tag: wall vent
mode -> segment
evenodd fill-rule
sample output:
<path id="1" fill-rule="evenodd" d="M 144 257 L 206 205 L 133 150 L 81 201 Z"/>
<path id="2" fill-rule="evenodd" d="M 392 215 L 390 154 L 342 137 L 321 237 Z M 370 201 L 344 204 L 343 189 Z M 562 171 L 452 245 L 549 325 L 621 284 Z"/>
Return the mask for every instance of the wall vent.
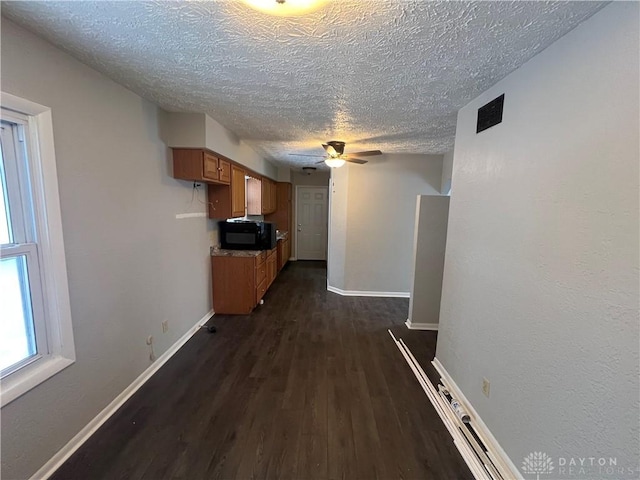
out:
<path id="1" fill-rule="evenodd" d="M 504 101 L 504 93 L 490 102 L 478 109 L 477 124 L 476 134 L 502 122 L 502 118 Z"/>

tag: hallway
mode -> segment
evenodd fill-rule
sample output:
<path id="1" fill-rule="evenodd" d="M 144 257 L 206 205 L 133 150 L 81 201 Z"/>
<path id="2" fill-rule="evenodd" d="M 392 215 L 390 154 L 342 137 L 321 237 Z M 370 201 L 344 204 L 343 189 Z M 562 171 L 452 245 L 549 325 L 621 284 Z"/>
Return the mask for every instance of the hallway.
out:
<path id="1" fill-rule="evenodd" d="M 265 297 L 265 303 L 248 316 L 214 316 L 211 321 L 219 330 L 214 336 L 202 329 L 141 388 L 109 421 L 56 472 L 52 479 L 149 479 L 182 478 L 366 479 L 383 478 L 462 479 L 472 477 L 445 428 L 387 332 L 387 328 L 405 329 L 408 299 L 343 297 L 326 291 L 326 262 L 294 262 L 285 267 Z"/>

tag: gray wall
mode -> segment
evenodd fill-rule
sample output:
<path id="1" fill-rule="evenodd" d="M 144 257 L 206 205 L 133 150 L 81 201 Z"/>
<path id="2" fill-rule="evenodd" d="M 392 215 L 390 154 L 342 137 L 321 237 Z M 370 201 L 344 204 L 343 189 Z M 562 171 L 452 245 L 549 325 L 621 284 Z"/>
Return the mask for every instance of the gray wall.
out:
<path id="1" fill-rule="evenodd" d="M 371 157 L 366 165 L 347 165 L 335 171 L 338 182 L 334 188 L 347 189 L 339 195 L 348 195 L 343 219 L 333 218 L 331 228 L 336 231 L 343 230 L 346 240 L 334 239 L 337 244 L 331 246 L 331 252 L 344 260 L 344 277 L 343 286 L 330 284 L 335 287 L 350 291 L 398 292 L 409 294 L 413 267 L 413 248 L 416 196 L 420 194 L 439 195 L 442 169 L 442 155 L 431 155 L 386 154 L 378 157 Z M 340 252 L 341 241 L 344 245 L 344 252 Z M 340 209 L 332 203 L 332 209 Z M 340 181 L 340 175 L 347 177 Z M 336 272 L 341 270 L 337 265 Z"/>
<path id="2" fill-rule="evenodd" d="M 453 163 L 454 154 L 453 150 L 452 150 L 444 154 L 443 159 L 441 186 L 440 192 L 444 195 L 448 195 L 452 189 L 452 185 Z"/>
<path id="3" fill-rule="evenodd" d="M 420 324 L 427 324 L 434 325 L 439 323 L 440 302 L 442 289 L 449 204 L 450 198 L 446 196 L 420 195 L 417 199 L 415 220 L 413 274 L 408 321 L 411 325 Z"/>
<path id="4" fill-rule="evenodd" d="M 205 211 L 204 206 L 192 198 L 191 183 L 171 179 L 170 151 L 161 139 L 160 126 L 163 113 L 155 106 L 12 23 L 2 18 L 2 90 L 52 108 L 64 238 L 77 359 L 76 363 L 16 400 L 2 408 L 2 478 L 28 478 L 150 365 L 148 347 L 144 344 L 148 335 L 155 336 L 155 354 L 160 355 L 211 309 L 210 292 L 209 234 L 213 223 L 204 218 L 176 219 L 175 214 Z M 160 327 L 163 320 L 169 320 L 170 330 L 164 335 Z"/>
<path id="5" fill-rule="evenodd" d="M 451 199 L 437 356 L 517 467 L 530 452 L 546 452 L 559 467 L 558 457 L 616 457 L 618 466 L 638 468 L 639 368 L 638 279 L 639 211 L 639 3 L 613 2 L 462 109 L 458 116 L 454 168 L 455 192 Z M 475 135 L 476 109 L 504 92 L 506 98 L 502 124 Z M 481 388 L 483 376 L 491 381 L 491 398 L 483 396 Z M 592 470 L 580 474 L 579 478 L 614 478 Z M 616 478 L 638 478 L 626 472 Z M 556 469 L 556 478 L 566 478 Z"/>
<path id="6" fill-rule="evenodd" d="M 274 180 L 278 179 L 278 168 L 270 162 L 264 159 L 246 143 L 238 138 L 236 134 L 227 129 L 214 119 L 203 113 L 187 113 L 165 112 L 161 124 L 162 139 L 169 147 L 202 148 L 207 148 L 238 162 L 258 173 L 266 176 Z"/>

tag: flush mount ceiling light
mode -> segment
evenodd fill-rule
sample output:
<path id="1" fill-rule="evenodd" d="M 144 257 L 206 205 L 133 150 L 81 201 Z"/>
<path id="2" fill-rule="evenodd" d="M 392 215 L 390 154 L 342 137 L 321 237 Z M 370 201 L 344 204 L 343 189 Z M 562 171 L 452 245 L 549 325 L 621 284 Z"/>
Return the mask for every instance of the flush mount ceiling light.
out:
<path id="1" fill-rule="evenodd" d="M 327 2 L 327 0 L 243 0 L 245 4 L 261 12 L 278 16 L 300 16 L 312 12 Z"/>

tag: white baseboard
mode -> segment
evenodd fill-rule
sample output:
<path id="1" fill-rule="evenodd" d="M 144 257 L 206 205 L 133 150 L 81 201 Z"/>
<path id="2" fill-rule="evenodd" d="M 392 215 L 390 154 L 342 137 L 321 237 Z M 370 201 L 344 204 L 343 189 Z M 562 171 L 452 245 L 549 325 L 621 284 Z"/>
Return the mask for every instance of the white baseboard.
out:
<path id="1" fill-rule="evenodd" d="M 65 445 L 31 477 L 31 480 L 46 480 L 74 453 L 143 385 L 210 319 L 214 314 L 213 309 L 203 317 L 142 373 L 122 392 Z"/>
<path id="2" fill-rule="evenodd" d="M 393 292 L 371 291 L 364 291 L 344 290 L 334 287 L 328 285 L 327 290 L 334 293 L 344 296 L 371 297 L 380 297 L 403 298 L 409 298 L 411 293 L 407 292 Z"/>
<path id="3" fill-rule="evenodd" d="M 408 329 L 413 330 L 420 330 L 437 331 L 440 324 L 436 323 L 418 323 L 412 322 L 409 318 L 405 323 Z"/>
<path id="4" fill-rule="evenodd" d="M 475 430 L 489 452 L 491 452 L 493 458 L 498 461 L 500 470 L 508 474 L 506 478 L 517 480 L 522 480 L 523 477 L 519 470 L 513 463 L 486 425 L 446 370 L 436 357 L 432 362 L 449 391 L 460 403 L 470 416 Z"/>

